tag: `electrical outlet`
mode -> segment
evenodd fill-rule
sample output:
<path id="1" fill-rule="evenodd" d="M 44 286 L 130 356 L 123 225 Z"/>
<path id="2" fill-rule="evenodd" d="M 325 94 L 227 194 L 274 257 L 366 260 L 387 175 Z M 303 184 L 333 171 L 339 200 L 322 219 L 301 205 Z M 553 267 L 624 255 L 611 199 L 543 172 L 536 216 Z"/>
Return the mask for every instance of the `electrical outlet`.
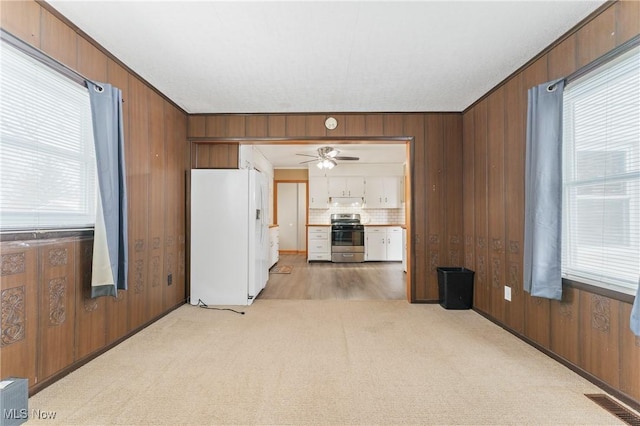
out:
<path id="1" fill-rule="evenodd" d="M 168 274 L 168 276 L 167 280 L 168 286 L 171 286 L 172 284 L 172 274 Z"/>
<path id="2" fill-rule="evenodd" d="M 504 296 L 505 300 L 510 301 L 511 301 L 511 287 L 507 286 L 505 286 L 504 289 Z"/>

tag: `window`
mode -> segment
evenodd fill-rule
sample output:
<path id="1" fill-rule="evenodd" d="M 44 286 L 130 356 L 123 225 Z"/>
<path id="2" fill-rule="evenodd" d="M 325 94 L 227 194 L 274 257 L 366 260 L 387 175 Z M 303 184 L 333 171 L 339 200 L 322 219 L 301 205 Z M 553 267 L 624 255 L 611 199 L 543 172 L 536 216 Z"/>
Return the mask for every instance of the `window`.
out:
<path id="1" fill-rule="evenodd" d="M 6 230 L 82 227 L 93 226 L 95 220 L 96 198 L 96 169 L 89 97 L 87 89 L 3 41 L 0 45 L 0 144 L 0 229 Z"/>
<path id="2" fill-rule="evenodd" d="M 563 143 L 563 277 L 635 295 L 640 275 L 640 47 L 635 48 L 567 85 L 564 92 Z"/>

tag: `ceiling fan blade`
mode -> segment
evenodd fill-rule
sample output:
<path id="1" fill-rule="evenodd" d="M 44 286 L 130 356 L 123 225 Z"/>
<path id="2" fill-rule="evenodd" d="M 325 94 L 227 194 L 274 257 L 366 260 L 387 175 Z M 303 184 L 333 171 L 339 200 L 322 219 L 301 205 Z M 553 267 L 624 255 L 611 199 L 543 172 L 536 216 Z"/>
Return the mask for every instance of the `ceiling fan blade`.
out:
<path id="1" fill-rule="evenodd" d="M 309 160 L 301 162 L 298 164 L 303 164 L 312 162 L 317 161 L 319 160 L 316 159 L 312 159 L 314 160 Z"/>
<path id="2" fill-rule="evenodd" d="M 318 157 L 317 155 L 301 154 L 295 154 L 299 156 L 304 156 L 316 158 Z"/>
<path id="3" fill-rule="evenodd" d="M 347 156 L 337 156 L 332 158 L 339 160 L 359 160 L 359 157 Z"/>

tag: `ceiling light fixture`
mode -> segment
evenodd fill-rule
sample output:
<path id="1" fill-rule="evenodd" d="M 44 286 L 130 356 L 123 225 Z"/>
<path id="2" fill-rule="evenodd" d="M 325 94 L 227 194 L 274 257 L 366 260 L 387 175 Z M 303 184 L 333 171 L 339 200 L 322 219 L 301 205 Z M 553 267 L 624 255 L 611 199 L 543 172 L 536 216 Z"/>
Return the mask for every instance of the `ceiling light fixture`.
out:
<path id="1" fill-rule="evenodd" d="M 317 163 L 317 167 L 320 169 L 331 169 L 337 165 L 336 161 L 331 158 L 324 158 Z"/>

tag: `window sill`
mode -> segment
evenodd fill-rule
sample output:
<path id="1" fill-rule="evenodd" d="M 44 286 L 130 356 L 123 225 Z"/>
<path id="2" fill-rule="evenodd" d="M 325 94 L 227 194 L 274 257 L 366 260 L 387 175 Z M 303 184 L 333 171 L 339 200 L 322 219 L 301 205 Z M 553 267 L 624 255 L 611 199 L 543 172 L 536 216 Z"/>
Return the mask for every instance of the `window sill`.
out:
<path id="1" fill-rule="evenodd" d="M 42 240 L 73 237 L 93 237 L 94 232 L 94 228 L 70 228 L 68 229 L 43 229 L 39 230 L 9 231 L 4 231 L 0 232 L 0 242 L 15 241 Z"/>
<path id="2" fill-rule="evenodd" d="M 627 303 L 633 304 L 634 302 L 635 296 L 631 295 L 621 292 L 601 287 L 580 282 L 565 278 L 562 278 L 563 287 L 574 288 L 608 298 L 622 302 Z"/>

